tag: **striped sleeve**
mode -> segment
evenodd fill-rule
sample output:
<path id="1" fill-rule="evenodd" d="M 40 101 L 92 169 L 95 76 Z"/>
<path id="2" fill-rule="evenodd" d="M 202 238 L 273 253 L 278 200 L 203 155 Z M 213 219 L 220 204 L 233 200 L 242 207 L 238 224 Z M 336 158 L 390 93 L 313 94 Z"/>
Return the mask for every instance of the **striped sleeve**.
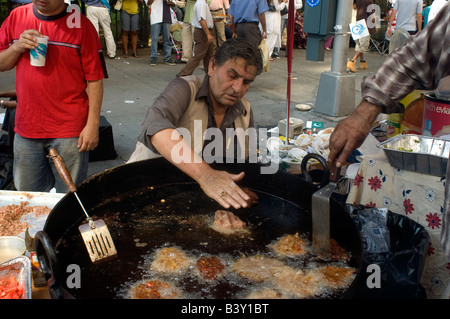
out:
<path id="1" fill-rule="evenodd" d="M 392 53 L 387 57 L 383 65 L 375 75 L 364 78 L 361 85 L 363 99 L 371 103 L 382 107 L 384 113 L 393 113 L 401 111 L 403 107 L 399 103 L 406 95 L 416 89 L 433 90 L 438 86 L 440 80 L 450 74 L 450 4 L 447 4 L 430 24 L 428 24 L 424 30 L 416 35 L 411 37 L 405 45 Z"/>

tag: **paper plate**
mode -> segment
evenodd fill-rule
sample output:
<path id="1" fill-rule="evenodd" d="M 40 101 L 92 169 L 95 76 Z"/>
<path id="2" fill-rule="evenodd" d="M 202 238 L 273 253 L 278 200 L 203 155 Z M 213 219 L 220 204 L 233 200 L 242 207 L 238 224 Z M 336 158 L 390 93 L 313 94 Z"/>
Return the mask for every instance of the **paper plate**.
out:
<path id="1" fill-rule="evenodd" d="M 279 138 L 274 137 L 270 137 L 267 141 L 267 149 L 272 153 L 279 151 L 280 149 L 284 144 Z"/>
<path id="2" fill-rule="evenodd" d="M 289 150 L 288 154 L 290 157 L 300 161 L 302 161 L 303 157 L 307 155 L 308 154 L 305 150 L 298 148 L 291 148 L 293 149 Z"/>
<path id="3" fill-rule="evenodd" d="M 310 105 L 306 104 L 297 104 L 296 107 L 298 110 L 303 111 L 307 111 L 311 110 L 312 107 Z"/>

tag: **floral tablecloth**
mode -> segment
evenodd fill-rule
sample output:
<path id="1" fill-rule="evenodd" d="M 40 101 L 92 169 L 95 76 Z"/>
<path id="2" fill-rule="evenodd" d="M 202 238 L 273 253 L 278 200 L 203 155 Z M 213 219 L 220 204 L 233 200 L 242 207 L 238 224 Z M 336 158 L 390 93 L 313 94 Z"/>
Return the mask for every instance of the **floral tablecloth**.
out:
<path id="1" fill-rule="evenodd" d="M 428 298 L 449 298 L 450 282 L 450 266 L 440 244 L 440 238 L 442 222 L 444 201 L 445 178 L 422 174 L 394 168 L 390 165 L 384 153 L 367 156 L 363 161 L 351 187 L 347 200 L 347 204 L 359 204 L 372 207 L 387 208 L 392 212 L 406 216 L 425 227 L 430 237 L 429 249 L 420 283 L 425 288 Z"/>

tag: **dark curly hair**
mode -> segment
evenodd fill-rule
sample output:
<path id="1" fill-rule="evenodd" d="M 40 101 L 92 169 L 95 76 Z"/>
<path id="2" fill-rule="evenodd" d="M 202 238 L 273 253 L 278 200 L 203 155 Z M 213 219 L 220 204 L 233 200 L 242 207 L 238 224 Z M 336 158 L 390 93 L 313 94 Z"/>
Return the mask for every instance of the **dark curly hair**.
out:
<path id="1" fill-rule="evenodd" d="M 215 53 L 213 58 L 216 64 L 220 66 L 230 59 L 243 58 L 246 62 L 246 67 L 251 66 L 257 66 L 257 75 L 261 74 L 263 66 L 262 54 L 260 49 L 249 44 L 245 39 L 241 38 L 232 38 L 224 42 Z"/>

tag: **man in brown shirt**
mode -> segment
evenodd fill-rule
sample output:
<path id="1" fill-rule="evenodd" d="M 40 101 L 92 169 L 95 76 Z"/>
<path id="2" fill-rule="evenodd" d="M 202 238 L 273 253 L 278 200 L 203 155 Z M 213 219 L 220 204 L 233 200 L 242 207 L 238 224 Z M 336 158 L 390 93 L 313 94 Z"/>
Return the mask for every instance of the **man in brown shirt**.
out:
<path id="1" fill-rule="evenodd" d="M 200 154 L 208 143 L 204 139 L 206 129 L 215 130 L 219 129 L 223 138 L 222 144 L 226 149 L 230 142 L 226 138 L 226 130 L 241 128 L 245 130 L 253 125 L 253 115 L 249 103 L 244 97 L 251 84 L 262 69 L 262 60 L 260 51 L 243 39 L 232 39 L 225 42 L 216 53 L 210 62 L 207 75 L 180 77 L 172 81 L 149 109 L 143 124 L 143 128 L 138 140 L 149 150 L 157 152 L 199 183 L 205 193 L 226 208 L 233 206 L 234 208 L 247 207 L 246 201 L 250 198 L 235 183 L 243 178 L 244 172 L 236 175 L 212 169 Z M 195 140 L 196 135 L 194 126 L 196 121 L 200 122 L 201 135 L 200 140 Z M 180 127 L 186 130 L 191 134 L 192 142 L 180 135 Z M 132 155 L 137 159 L 143 159 Z"/>

